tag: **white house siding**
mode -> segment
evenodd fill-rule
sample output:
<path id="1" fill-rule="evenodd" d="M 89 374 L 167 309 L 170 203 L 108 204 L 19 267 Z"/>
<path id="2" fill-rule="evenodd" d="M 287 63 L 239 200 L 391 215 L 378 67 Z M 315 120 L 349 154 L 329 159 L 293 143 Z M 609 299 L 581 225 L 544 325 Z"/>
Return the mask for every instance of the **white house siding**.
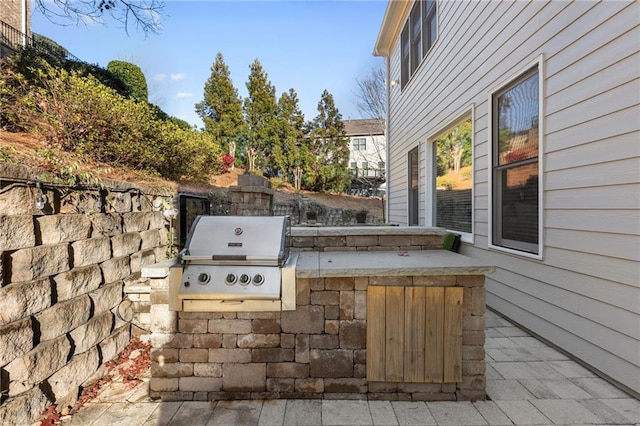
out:
<path id="1" fill-rule="evenodd" d="M 402 224 L 407 222 L 407 152 L 419 144 L 421 163 L 421 225 L 424 221 L 426 166 L 425 162 L 426 138 L 470 105 L 475 105 L 474 134 L 474 245 L 463 244 L 463 253 L 497 265 L 497 270 L 487 281 L 487 304 L 634 391 L 640 394 L 640 42 L 640 3 L 616 1 L 538 2 L 440 2 L 439 7 L 439 39 L 407 85 L 401 90 L 400 85 L 391 88 L 389 127 L 390 162 L 389 221 Z M 544 217 L 543 260 L 538 260 L 488 249 L 489 196 L 488 169 L 490 147 L 488 141 L 489 93 L 512 79 L 542 55 L 544 135 L 541 150 Z M 400 78 L 400 38 L 398 32 L 390 53 L 390 80 Z"/>

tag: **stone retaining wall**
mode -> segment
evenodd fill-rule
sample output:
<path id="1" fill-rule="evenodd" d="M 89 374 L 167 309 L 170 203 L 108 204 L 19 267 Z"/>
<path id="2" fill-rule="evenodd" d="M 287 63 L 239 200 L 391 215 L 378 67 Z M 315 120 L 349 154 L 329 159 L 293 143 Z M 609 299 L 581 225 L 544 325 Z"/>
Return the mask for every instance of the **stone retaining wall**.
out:
<path id="1" fill-rule="evenodd" d="M 142 267 L 165 259 L 168 246 L 168 234 L 162 210 L 162 199 L 171 201 L 172 194 L 165 191 L 159 192 L 110 181 L 108 189 L 82 190 L 54 186 L 43 182 L 42 189 L 46 202 L 43 210 L 36 210 L 35 201 L 39 191 L 30 178 L 39 172 L 2 164 L 0 170 L 0 303 L 0 424 L 30 424 L 37 420 L 48 402 L 63 406 L 75 404 L 81 385 L 96 373 L 102 363 L 114 358 L 130 341 L 131 308 L 123 300 L 123 285 L 137 282 Z"/>

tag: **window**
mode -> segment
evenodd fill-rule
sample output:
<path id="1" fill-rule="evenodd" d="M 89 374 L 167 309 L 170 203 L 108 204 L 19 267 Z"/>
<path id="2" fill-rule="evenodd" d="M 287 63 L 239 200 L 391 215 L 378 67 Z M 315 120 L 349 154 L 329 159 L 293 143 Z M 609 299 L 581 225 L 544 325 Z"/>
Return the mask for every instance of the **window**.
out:
<path id="1" fill-rule="evenodd" d="M 472 239 L 472 218 L 473 154 L 473 139 L 472 118 L 468 115 L 466 119 L 455 121 L 454 127 L 450 127 L 444 132 L 439 134 L 433 143 L 433 156 L 435 175 L 434 208 L 433 213 L 436 219 L 431 221 L 435 226 L 465 234 L 470 234 L 465 238 Z"/>
<path id="2" fill-rule="evenodd" d="M 408 153 L 409 188 L 408 189 L 408 226 L 415 226 L 419 224 L 419 175 L 418 152 L 418 148 L 416 147 Z"/>
<path id="3" fill-rule="evenodd" d="M 403 28 L 401 35 L 401 87 L 404 87 L 414 73 L 437 39 L 438 30 L 437 25 L 437 1 L 433 0 L 416 0 L 413 5 L 406 23 Z"/>
<path id="4" fill-rule="evenodd" d="M 492 94 L 492 241 L 494 245 L 529 253 L 539 254 L 539 194 L 538 189 L 539 167 L 539 121 L 540 111 L 539 88 L 539 70 L 537 64 L 507 86 Z"/>
<path id="5" fill-rule="evenodd" d="M 355 162 L 351 162 L 350 164 L 350 168 L 353 169 L 357 169 L 357 163 Z"/>
<path id="6" fill-rule="evenodd" d="M 366 151 L 366 138 L 354 138 L 353 141 L 353 147 L 354 151 Z"/>

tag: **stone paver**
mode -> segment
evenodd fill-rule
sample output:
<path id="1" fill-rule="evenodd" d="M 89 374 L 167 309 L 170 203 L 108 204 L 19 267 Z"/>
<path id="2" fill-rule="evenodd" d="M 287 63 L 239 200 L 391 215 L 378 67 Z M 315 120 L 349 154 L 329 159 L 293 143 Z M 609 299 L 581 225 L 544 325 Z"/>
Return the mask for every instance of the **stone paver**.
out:
<path id="1" fill-rule="evenodd" d="M 272 425 L 485 425 L 573 424 L 640 425 L 640 402 L 572 360 L 557 350 L 536 339 L 489 310 L 486 316 L 487 401 L 463 402 L 364 401 L 358 400 L 307 400 L 201 401 L 167 402 L 151 401 L 147 396 L 147 388 L 144 384 L 127 391 L 125 384 L 112 383 L 78 413 L 65 419 L 63 424 L 77 426 L 125 425 L 129 426 Z"/>

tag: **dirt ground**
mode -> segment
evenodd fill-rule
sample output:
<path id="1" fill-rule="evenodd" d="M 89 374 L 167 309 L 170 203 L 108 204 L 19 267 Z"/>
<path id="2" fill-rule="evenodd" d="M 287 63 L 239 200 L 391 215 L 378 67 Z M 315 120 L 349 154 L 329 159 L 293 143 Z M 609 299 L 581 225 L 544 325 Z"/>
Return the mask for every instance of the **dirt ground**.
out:
<path id="1" fill-rule="evenodd" d="M 78 158 L 69 154 L 48 146 L 36 136 L 24 133 L 12 133 L 0 129 L 0 161 L 10 161 L 14 163 L 41 168 L 46 170 L 53 171 L 52 161 L 57 163 L 56 167 L 67 167 L 71 164 L 77 173 L 88 172 L 103 179 L 111 179 L 125 181 L 153 186 L 175 188 L 189 186 L 199 186 L 203 184 L 194 184 L 186 182 L 174 182 L 150 176 L 135 170 L 124 168 L 114 168 L 106 164 L 102 164 L 83 158 Z M 370 214 L 383 218 L 384 201 L 380 198 L 372 197 L 361 197 L 342 194 L 328 194 L 302 191 L 302 193 L 315 203 L 322 204 L 330 208 L 338 208 L 356 210 L 367 210 Z M 238 175 L 245 172 L 241 169 L 236 169 L 222 175 L 212 177 L 209 183 L 213 187 L 226 188 L 237 184 Z M 275 191 L 275 202 L 280 203 L 289 202 L 293 200 L 295 192 L 290 186 Z"/>

